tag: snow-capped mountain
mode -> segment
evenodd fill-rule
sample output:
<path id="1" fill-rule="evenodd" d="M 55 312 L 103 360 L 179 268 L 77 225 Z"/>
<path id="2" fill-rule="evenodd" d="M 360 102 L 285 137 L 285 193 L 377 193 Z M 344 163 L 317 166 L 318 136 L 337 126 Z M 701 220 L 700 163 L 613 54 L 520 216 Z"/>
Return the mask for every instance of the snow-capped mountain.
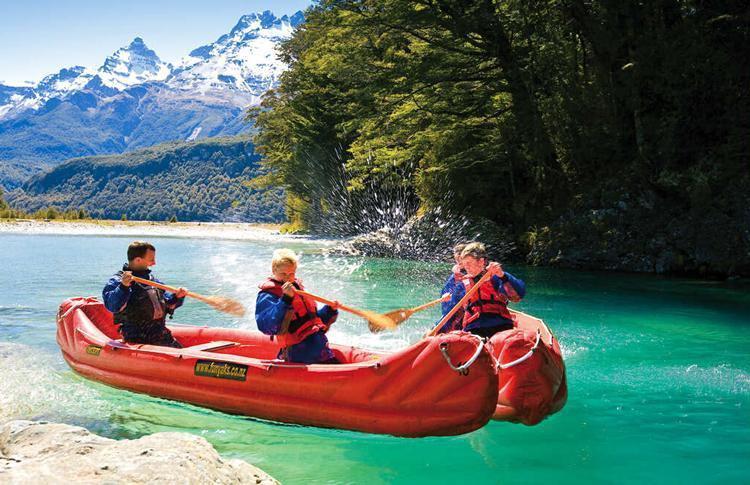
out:
<path id="1" fill-rule="evenodd" d="M 28 176 L 71 157 L 115 153 L 152 145 L 163 141 L 193 139 L 221 135 L 233 135 L 250 128 L 242 121 L 247 108 L 258 103 L 263 93 L 275 85 L 286 66 L 276 56 L 276 45 L 291 36 L 294 28 L 305 20 L 302 12 L 278 18 L 268 11 L 241 17 L 231 31 L 210 44 L 195 49 L 173 66 L 166 63 L 139 37 L 111 55 L 96 69 L 73 66 L 47 76 L 33 86 L 0 86 L 0 184 L 7 188 L 17 186 Z"/>
<path id="2" fill-rule="evenodd" d="M 278 59 L 275 50 L 279 42 L 290 37 L 294 28 L 305 19 L 301 11 L 290 17 L 285 15 L 277 19 L 271 12 L 267 11 L 260 14 L 244 15 L 230 32 L 222 36 L 215 42 L 195 49 L 179 63 L 167 85 L 176 89 L 203 93 L 210 90 L 231 89 L 250 93 L 258 98 L 278 81 L 279 76 L 286 66 Z"/>
<path id="3" fill-rule="evenodd" d="M 33 86 L 9 86 L 0 84 L 0 118 L 12 108 L 21 103 L 24 99 L 29 97 L 33 92 Z"/>
<path id="4" fill-rule="evenodd" d="M 164 82 L 168 88 L 202 94 L 214 90 L 235 90 L 249 94 L 254 102 L 267 90 L 275 84 L 286 66 L 277 58 L 275 49 L 279 42 L 290 37 L 294 28 L 305 20 L 301 11 L 291 16 L 275 17 L 269 10 L 259 14 L 255 13 L 243 16 L 229 33 L 222 36 L 215 42 L 195 49 L 182 59 L 176 67 L 162 61 L 154 51 L 148 48 L 141 37 L 137 37 L 127 46 L 119 49 L 105 60 L 101 67 L 95 70 L 77 66 L 62 69 L 57 73 L 45 77 L 33 87 L 17 88 L 0 84 L 0 120 L 25 111 L 38 109 L 48 100 L 54 98 L 64 98 L 67 94 L 88 88 L 107 88 L 118 91 L 149 82 Z M 15 96 L 2 94 L 13 91 Z"/>
<path id="5" fill-rule="evenodd" d="M 148 48 L 140 37 L 136 37 L 129 46 L 120 49 L 106 59 L 104 63 L 98 70 L 97 74 L 101 79 L 103 85 L 119 90 L 139 84 L 151 81 L 164 81 L 171 73 L 171 65 L 161 61 L 154 51 Z"/>
<path id="6" fill-rule="evenodd" d="M 164 81 L 171 73 L 172 66 L 161 61 L 154 51 L 149 49 L 140 37 L 136 37 L 129 45 L 118 50 L 106 59 L 102 66 L 95 70 L 77 66 L 62 69 L 57 73 L 45 77 L 22 96 L 4 100 L 0 96 L 0 119 L 31 110 L 39 109 L 46 101 L 55 98 L 63 98 L 68 94 L 88 88 L 109 88 L 115 91 L 121 91 L 129 87 L 151 81 Z M 0 85 L 0 91 L 11 87 Z"/>

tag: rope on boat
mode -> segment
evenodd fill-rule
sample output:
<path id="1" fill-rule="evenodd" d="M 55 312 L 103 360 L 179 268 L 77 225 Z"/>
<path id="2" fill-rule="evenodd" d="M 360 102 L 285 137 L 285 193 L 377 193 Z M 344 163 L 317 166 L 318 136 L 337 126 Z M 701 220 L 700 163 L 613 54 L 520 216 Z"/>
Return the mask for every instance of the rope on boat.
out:
<path id="1" fill-rule="evenodd" d="M 496 364 L 497 368 L 503 370 L 514 366 L 519 364 L 523 362 L 532 356 L 538 347 L 540 343 L 541 339 L 541 333 L 540 329 L 537 329 L 537 336 L 536 341 L 534 345 L 526 354 L 515 360 L 511 362 L 505 364 L 501 364 L 499 358 L 498 359 Z"/>
<path id="2" fill-rule="evenodd" d="M 480 337 L 474 335 L 470 335 L 477 339 L 477 347 L 473 356 L 465 363 L 458 366 L 454 366 L 448 353 L 448 342 L 442 342 L 439 346 L 441 353 L 451 369 L 462 375 L 468 375 L 468 369 L 477 359 L 481 353 L 484 346 L 484 340 Z"/>

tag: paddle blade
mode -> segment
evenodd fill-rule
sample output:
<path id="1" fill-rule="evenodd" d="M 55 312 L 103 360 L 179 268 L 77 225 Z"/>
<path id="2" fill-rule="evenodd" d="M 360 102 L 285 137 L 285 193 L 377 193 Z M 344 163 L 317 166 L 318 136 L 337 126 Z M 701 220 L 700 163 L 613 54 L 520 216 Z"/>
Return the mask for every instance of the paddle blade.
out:
<path id="1" fill-rule="evenodd" d="M 372 333 L 377 333 L 381 332 L 386 329 L 393 329 L 402 323 L 412 315 L 413 311 L 409 309 L 402 308 L 385 313 L 383 316 L 387 318 L 391 322 L 391 326 L 387 327 L 379 326 L 370 322 L 369 324 L 369 328 Z"/>
<path id="2" fill-rule="evenodd" d="M 398 325 L 402 323 L 407 319 L 411 317 L 414 312 L 410 309 L 402 308 L 383 314 L 388 318 L 394 322 L 394 325 Z"/>
<path id="3" fill-rule="evenodd" d="M 378 332 L 387 329 L 393 329 L 396 327 L 396 323 L 385 315 L 384 315 L 369 311 L 362 312 L 368 321 L 369 326 L 370 330 L 374 332 Z"/>
<path id="4" fill-rule="evenodd" d="M 218 310 L 241 318 L 245 313 L 245 309 L 243 305 L 237 301 L 230 298 L 218 296 L 210 296 L 206 298 L 206 302 L 214 308 Z"/>

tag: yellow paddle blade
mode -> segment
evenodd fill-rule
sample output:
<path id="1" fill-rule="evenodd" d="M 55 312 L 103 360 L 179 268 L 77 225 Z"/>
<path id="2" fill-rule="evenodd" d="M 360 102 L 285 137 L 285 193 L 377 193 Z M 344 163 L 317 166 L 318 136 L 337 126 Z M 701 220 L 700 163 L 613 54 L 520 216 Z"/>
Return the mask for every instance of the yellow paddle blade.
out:
<path id="1" fill-rule="evenodd" d="M 396 323 L 385 315 L 384 315 L 369 311 L 362 311 L 364 317 L 368 320 L 369 326 L 371 331 L 375 331 L 373 328 L 380 329 L 376 331 L 382 331 L 385 329 L 393 329 L 396 327 Z"/>
<path id="2" fill-rule="evenodd" d="M 230 298 L 218 296 L 208 296 L 205 301 L 217 310 L 240 317 L 244 316 L 245 312 L 245 309 L 243 305 L 237 301 Z"/>
<path id="3" fill-rule="evenodd" d="M 407 319 L 411 317 L 414 312 L 412 309 L 403 308 L 397 309 L 383 314 L 388 318 L 394 322 L 394 325 L 398 325 L 402 323 Z"/>

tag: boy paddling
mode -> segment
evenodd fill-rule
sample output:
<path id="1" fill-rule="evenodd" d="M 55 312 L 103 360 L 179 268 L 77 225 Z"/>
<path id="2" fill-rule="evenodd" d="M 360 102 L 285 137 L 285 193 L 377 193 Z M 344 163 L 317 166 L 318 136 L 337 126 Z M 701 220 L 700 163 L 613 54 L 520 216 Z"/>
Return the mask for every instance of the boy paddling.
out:
<path id="1" fill-rule="evenodd" d="M 507 306 L 508 302 L 518 302 L 525 296 L 526 288 L 522 280 L 503 270 L 502 266 L 496 262 L 488 262 L 486 247 L 480 243 L 470 243 L 463 248 L 460 257 L 460 263 L 466 274 L 462 277 L 456 272 L 453 277 L 458 278 L 448 304 L 443 306 L 443 315 L 447 314 L 461 299 L 467 291 L 471 290 L 487 271 L 492 275 L 468 300 L 462 309 L 463 316 L 459 322 L 449 321 L 438 332 L 443 333 L 453 330 L 461 330 L 489 338 L 496 333 L 514 328 L 513 318 Z"/>
<path id="2" fill-rule="evenodd" d="M 326 305 L 319 309 L 314 300 L 296 292 L 304 288 L 300 280 L 296 278 L 298 260 L 294 252 L 288 249 L 274 250 L 272 261 L 272 276 L 262 283 L 257 297 L 255 318 L 260 331 L 277 339 L 282 347 L 278 357 L 289 362 L 308 364 L 322 363 L 329 364 L 339 363 L 330 348 L 325 334 L 338 315 L 337 304 L 332 306 Z"/>

